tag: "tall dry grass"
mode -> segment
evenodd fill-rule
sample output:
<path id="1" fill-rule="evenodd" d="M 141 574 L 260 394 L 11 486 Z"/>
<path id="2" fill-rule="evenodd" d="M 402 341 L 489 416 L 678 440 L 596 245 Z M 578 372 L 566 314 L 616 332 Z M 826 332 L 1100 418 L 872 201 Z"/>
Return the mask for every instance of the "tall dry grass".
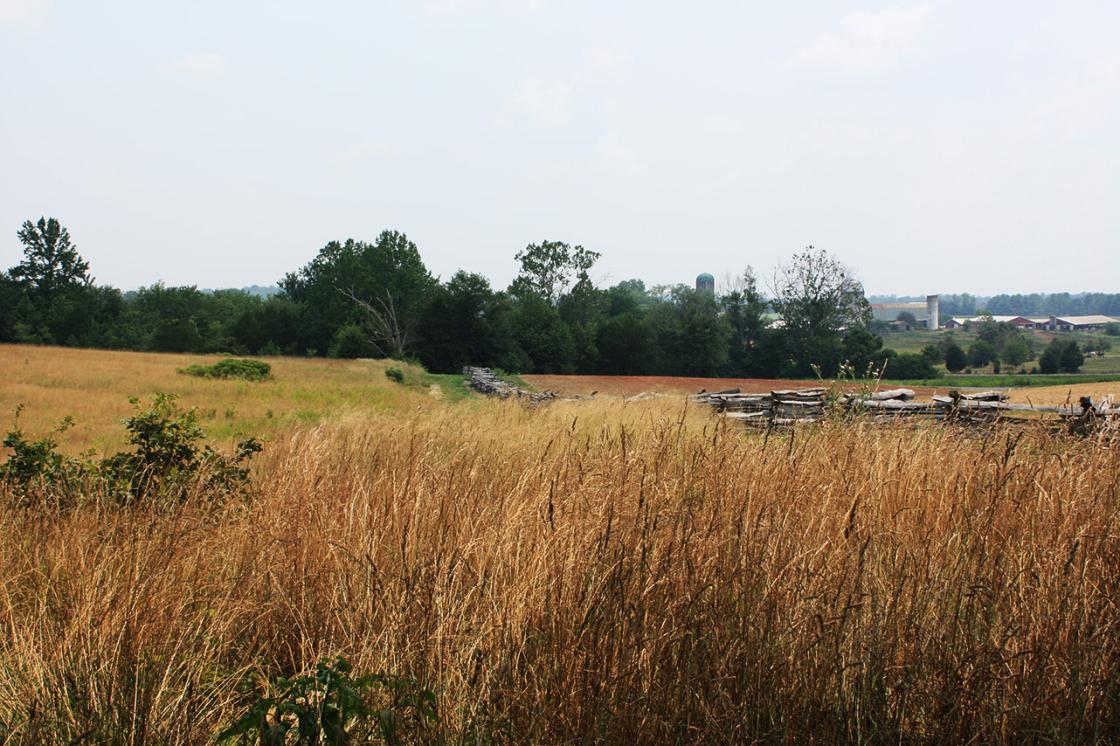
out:
<path id="1" fill-rule="evenodd" d="M 1114 446 L 1035 433 L 978 435 L 938 429 L 920 431 L 828 425 L 784 435 L 746 435 L 675 403 L 561 403 L 531 412 L 512 404 L 419 411 L 403 420 L 379 414 L 300 431 L 271 447 L 259 464 L 253 501 L 209 509 L 201 499 L 166 510 L 87 508 L 54 516 L 5 510 L 0 518 L 0 721 L 8 724 L 13 742 L 206 742 L 237 708 L 233 682 L 247 669 L 300 672 L 327 655 L 345 654 L 358 669 L 414 676 L 438 695 L 441 725 L 429 737 L 450 742 L 1021 742 L 1093 742 L 1120 738 L 1120 453 Z"/>

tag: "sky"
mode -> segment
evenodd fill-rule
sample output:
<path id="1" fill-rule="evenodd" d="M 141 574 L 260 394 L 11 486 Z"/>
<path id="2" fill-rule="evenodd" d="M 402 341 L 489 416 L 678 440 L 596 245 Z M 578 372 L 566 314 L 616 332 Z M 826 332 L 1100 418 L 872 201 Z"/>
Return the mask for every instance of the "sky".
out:
<path id="1" fill-rule="evenodd" d="M 723 277 L 752 265 L 762 279 L 808 243 L 828 250 L 852 268 L 870 294 L 1120 291 L 1120 2 L 940 0 L 924 2 L 581 2 L 577 0 L 437 0 L 340 2 L 0 0 L 0 268 L 13 266 L 22 253 L 15 234 L 23 220 L 49 214 L 66 224 L 98 281 L 128 289 L 157 282 L 214 287 L 269 285 L 309 261 L 328 240 L 372 239 L 385 228 L 407 232 L 433 273 L 447 279 L 457 268 L 482 273 L 502 288 L 516 275 L 515 253 L 529 243 L 558 239 L 602 252 L 593 277 L 601 286 L 636 277 L 652 284 L 691 282 L 700 271 Z"/>

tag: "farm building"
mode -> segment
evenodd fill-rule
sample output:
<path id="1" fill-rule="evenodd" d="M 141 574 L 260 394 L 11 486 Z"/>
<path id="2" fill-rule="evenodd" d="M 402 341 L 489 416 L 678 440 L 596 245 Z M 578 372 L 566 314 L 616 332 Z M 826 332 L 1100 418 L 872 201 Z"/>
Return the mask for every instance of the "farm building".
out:
<path id="1" fill-rule="evenodd" d="M 1066 316 L 1060 317 L 1054 316 L 1050 317 L 1047 328 L 1052 331 L 1087 331 L 1104 329 L 1108 324 L 1120 323 L 1120 319 L 1102 315 L 1089 315 L 1087 316 Z"/>
<path id="2" fill-rule="evenodd" d="M 1047 329 L 1050 319 L 1046 317 L 1035 318 L 1020 316 L 994 315 L 988 316 L 954 317 L 945 322 L 945 328 L 950 329 L 960 328 L 969 323 L 975 323 L 987 318 L 1000 323 L 1006 323 L 1021 329 Z"/>
<path id="3" fill-rule="evenodd" d="M 1034 317 L 995 315 L 988 317 L 984 316 L 954 317 L 945 322 L 945 329 L 954 329 L 989 318 L 997 322 L 1010 324 L 1021 329 L 1030 330 L 1055 331 L 1083 331 L 1100 330 L 1113 323 L 1120 323 L 1120 319 L 1102 315 L 1050 317 Z"/>

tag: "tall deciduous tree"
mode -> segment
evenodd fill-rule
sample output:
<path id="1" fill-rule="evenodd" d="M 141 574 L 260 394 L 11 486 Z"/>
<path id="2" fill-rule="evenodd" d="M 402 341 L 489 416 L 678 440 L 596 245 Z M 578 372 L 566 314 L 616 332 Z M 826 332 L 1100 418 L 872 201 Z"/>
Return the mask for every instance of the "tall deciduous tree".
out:
<path id="1" fill-rule="evenodd" d="M 535 294 L 554 304 L 574 285 L 590 285 L 589 272 L 601 254 L 578 245 L 573 247 L 563 242 L 545 240 L 538 244 L 531 244 L 514 256 L 521 266 L 518 276 L 509 289 L 516 295 Z"/>
<path id="2" fill-rule="evenodd" d="M 760 348 L 765 329 L 765 317 L 767 303 L 758 287 L 757 279 L 752 268 L 748 266 L 742 275 L 732 280 L 729 291 L 721 296 L 719 303 L 731 329 L 726 372 L 732 375 L 759 375 L 762 371 Z"/>
<path id="3" fill-rule="evenodd" d="M 70 288 L 92 284 L 92 279 L 89 275 L 89 265 L 80 255 L 71 241 L 69 231 L 54 218 L 40 217 L 36 224 L 26 220 L 17 234 L 24 248 L 24 258 L 10 273 L 12 278 L 25 285 L 33 298 L 50 298 L 57 292 Z"/>
<path id="4" fill-rule="evenodd" d="M 840 337 L 843 331 L 867 325 L 871 319 L 870 307 L 862 286 L 842 263 L 827 252 L 811 245 L 776 272 L 773 285 L 774 305 L 782 317 L 789 353 L 789 373 L 799 375 L 809 374 L 815 366 L 827 376 L 834 373 L 840 361 L 841 353 Z"/>
<path id="5" fill-rule="evenodd" d="M 280 283 L 287 297 L 303 306 L 303 318 L 308 326 L 306 344 L 322 353 L 328 349 L 337 330 L 348 324 L 367 324 L 372 339 L 387 353 L 405 352 L 409 341 L 415 334 L 420 316 L 437 284 L 423 263 L 416 245 L 404 234 L 394 231 L 383 231 L 373 244 L 349 239 L 344 242 L 333 241 L 327 244 L 312 261 L 296 272 L 286 275 Z"/>

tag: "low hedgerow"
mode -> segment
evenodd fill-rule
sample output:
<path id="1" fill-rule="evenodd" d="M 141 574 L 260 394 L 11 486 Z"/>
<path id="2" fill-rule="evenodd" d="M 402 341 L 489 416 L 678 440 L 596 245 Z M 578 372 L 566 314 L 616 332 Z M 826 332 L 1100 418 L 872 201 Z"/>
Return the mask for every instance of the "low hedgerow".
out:
<path id="1" fill-rule="evenodd" d="M 199 377 L 217 379 L 240 379 L 254 381 L 263 381 L 271 378 L 271 368 L 270 364 L 257 360 L 238 358 L 227 358 L 210 365 L 195 364 L 179 371 L 184 374 Z"/>

